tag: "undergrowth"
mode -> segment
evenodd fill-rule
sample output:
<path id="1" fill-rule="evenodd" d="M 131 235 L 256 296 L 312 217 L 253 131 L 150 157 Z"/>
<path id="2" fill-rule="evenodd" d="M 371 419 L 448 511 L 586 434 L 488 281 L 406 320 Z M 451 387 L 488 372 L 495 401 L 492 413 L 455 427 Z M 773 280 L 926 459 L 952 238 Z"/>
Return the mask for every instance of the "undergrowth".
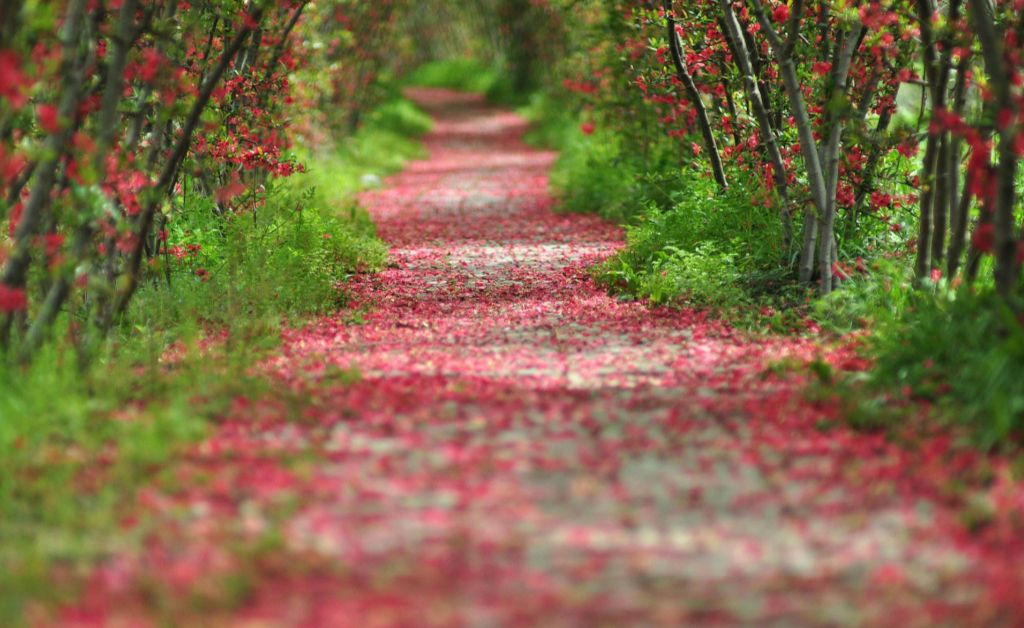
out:
<path id="1" fill-rule="evenodd" d="M 270 329 L 282 321 L 330 312 L 344 303 L 343 282 L 354 273 L 377 271 L 386 261 L 386 247 L 376 236 L 373 223 L 354 198 L 362 189 L 381 185 L 383 176 L 401 169 L 409 160 L 424 155 L 417 138 L 430 130 L 430 118 L 405 99 L 393 98 L 367 116 L 363 127 L 353 136 L 316 149 L 300 148 L 298 154 L 307 171 L 282 180 L 269 180 L 264 199 L 244 211 L 228 217 L 217 214 L 211 200 L 200 196 L 178 210 L 178 219 L 171 224 L 168 235 L 171 248 L 158 262 L 165 265 L 165 281 L 155 281 L 141 291 L 127 320 L 133 325 L 146 324 L 163 330 L 195 320 L 224 327 L 243 317 L 249 321 L 260 320 Z"/>
<path id="2" fill-rule="evenodd" d="M 595 206 L 600 214 L 626 224 L 626 248 L 593 269 L 596 280 L 617 295 L 645 300 L 653 305 L 707 309 L 746 329 L 794 332 L 803 330 L 807 293 L 796 285 L 785 261 L 787 255 L 776 215 L 773 209 L 752 203 L 749 190 L 738 181 L 726 192 L 720 192 L 711 181 L 668 169 L 656 174 L 638 173 L 607 156 L 615 147 L 597 140 L 587 152 L 587 166 L 576 166 L 577 153 L 569 153 L 561 178 L 556 179 L 566 210 L 576 211 Z"/>
<path id="3" fill-rule="evenodd" d="M 741 180 L 733 180 L 727 193 L 719 191 L 712 178 L 699 175 L 681 163 L 676 143 L 656 140 L 642 143 L 599 121 L 588 123 L 547 94 L 537 94 L 523 112 L 533 123 L 526 140 L 541 147 L 559 149 L 560 154 L 550 178 L 561 211 L 593 213 L 626 226 L 627 245 L 621 252 L 593 269 L 600 284 L 621 297 L 640 299 L 659 306 L 704 308 L 746 328 L 788 332 L 803 330 L 807 292 L 795 285 L 775 209 L 752 202 L 753 188 Z"/>
<path id="4" fill-rule="evenodd" d="M 844 376 L 834 391 L 846 398 L 854 427 L 873 429 L 896 429 L 910 415 L 926 409 L 939 421 L 966 431 L 976 446 L 987 449 L 1019 447 L 1024 431 L 1024 381 L 1019 377 L 1024 370 L 1024 320 L 1016 307 L 998 296 L 991 285 L 949 286 L 945 280 L 914 282 L 910 270 L 898 264 L 879 264 L 872 272 L 848 282 L 840 292 L 815 304 L 813 316 L 828 328 L 841 333 L 860 328 L 867 330 L 861 350 L 872 366 L 867 372 Z"/>

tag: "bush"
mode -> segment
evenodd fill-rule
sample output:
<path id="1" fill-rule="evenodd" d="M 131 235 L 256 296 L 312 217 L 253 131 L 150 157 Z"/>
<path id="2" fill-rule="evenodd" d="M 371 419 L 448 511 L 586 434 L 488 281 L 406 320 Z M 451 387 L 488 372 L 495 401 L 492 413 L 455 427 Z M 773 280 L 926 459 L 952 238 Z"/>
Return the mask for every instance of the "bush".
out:
<path id="1" fill-rule="evenodd" d="M 814 304 L 811 315 L 825 328 L 841 334 L 857 329 L 868 330 L 861 352 L 873 365 L 868 373 L 849 375 L 837 389 L 848 397 L 852 408 L 850 415 L 855 424 L 873 428 L 895 428 L 906 418 L 905 409 L 917 414 L 922 402 L 932 407 L 939 419 L 966 428 L 979 446 L 985 449 L 1010 445 L 1024 435 L 1024 382 L 1018 375 L 1024 371 L 1024 323 L 1012 305 L 996 295 L 990 282 L 971 287 L 953 287 L 945 280 L 915 282 L 912 270 L 899 260 L 875 263 L 870 271 L 844 283 L 841 290 Z"/>
<path id="2" fill-rule="evenodd" d="M 898 306 L 888 313 L 879 312 L 868 340 L 866 352 L 875 362 L 866 382 L 870 390 L 887 399 L 914 399 L 935 403 L 938 413 L 949 422 L 968 427 L 980 447 L 989 448 L 1016 442 L 1024 432 L 1024 380 L 1019 376 L 1024 370 L 1024 327 L 1018 314 L 989 288 L 952 290 L 940 285 L 928 289 L 908 290 L 901 294 Z"/>
<path id="3" fill-rule="evenodd" d="M 841 289 L 813 303 L 810 314 L 824 329 L 837 334 L 845 334 L 856 330 L 869 328 L 881 317 L 891 316 L 895 312 L 902 312 L 906 310 L 913 291 L 913 272 L 905 262 L 898 260 L 881 260 L 872 264 L 870 272 L 858 273 L 843 283 Z"/>
<path id="4" fill-rule="evenodd" d="M 374 139 L 379 139 L 381 135 L 389 134 L 401 139 L 420 138 L 432 129 L 432 119 L 409 100 L 395 96 L 370 113 L 364 126 L 362 134 L 357 136 L 366 143 L 367 136 L 373 135 Z M 415 156 L 419 154 L 419 150 L 413 151 L 406 150 L 401 152 L 407 156 Z M 410 144 L 414 149 L 418 145 Z"/>
<path id="5" fill-rule="evenodd" d="M 490 67 L 475 59 L 469 58 L 454 58 L 429 62 L 413 70 L 406 78 L 406 83 L 414 86 L 444 88 L 482 94 L 486 94 L 496 87 L 499 80 L 498 72 L 494 68 Z"/>
<path id="6" fill-rule="evenodd" d="M 704 243 L 691 252 L 670 245 L 658 252 L 648 272 L 638 274 L 637 296 L 646 298 L 654 304 L 677 303 L 717 309 L 735 306 L 745 302 L 745 293 L 741 285 L 742 275 L 737 266 L 734 254 L 720 253 L 712 243 Z"/>
<path id="7" fill-rule="evenodd" d="M 671 193 L 672 206 L 664 210 L 651 201 L 636 224 L 627 227 L 627 247 L 596 270 L 599 280 L 614 290 L 661 304 L 675 303 L 722 310 L 752 302 L 753 295 L 771 292 L 763 286 L 784 257 L 777 221 L 769 209 L 752 205 L 741 184 L 723 195 L 709 182 L 688 178 L 680 187 L 684 191 Z"/>
<path id="8" fill-rule="evenodd" d="M 531 125 L 524 138 L 528 144 L 545 149 L 562 149 L 581 136 L 577 115 L 568 101 L 556 99 L 544 92 L 539 92 L 531 96 L 527 104 L 520 108 L 519 112 L 529 121 Z"/>
<path id="9" fill-rule="evenodd" d="M 262 325 L 273 327 L 284 318 L 294 319 L 327 312 L 340 306 L 344 297 L 340 284 L 353 273 L 376 270 L 386 262 L 386 247 L 376 238 L 374 226 L 365 211 L 356 205 L 353 196 L 368 185 L 379 185 L 382 177 L 403 167 L 408 160 L 423 155 L 422 146 L 412 138 L 429 131 L 431 120 L 410 102 L 395 98 L 367 116 L 364 126 L 352 137 L 342 141 L 329 150 L 306 151 L 303 161 L 309 165 L 306 172 L 281 181 L 268 180 L 265 199 L 257 206 L 233 215 L 219 214 L 211 199 L 195 195 L 178 210 L 169 232 L 170 252 L 160 259 L 165 281 L 153 283 L 141 290 L 127 319 L 136 325 L 140 321 L 167 329 L 194 319 L 227 327 L 237 320 L 262 320 Z"/>
<path id="10" fill-rule="evenodd" d="M 561 209 L 572 212 L 593 213 L 617 222 L 630 222 L 642 214 L 654 202 L 664 203 L 667 199 L 659 183 L 667 179 L 678 179 L 678 168 L 659 168 L 645 163 L 621 148 L 618 136 L 598 128 L 592 135 L 586 135 L 578 127 L 570 131 L 548 129 L 548 133 L 562 141 L 561 153 L 551 174 L 551 182 Z"/>

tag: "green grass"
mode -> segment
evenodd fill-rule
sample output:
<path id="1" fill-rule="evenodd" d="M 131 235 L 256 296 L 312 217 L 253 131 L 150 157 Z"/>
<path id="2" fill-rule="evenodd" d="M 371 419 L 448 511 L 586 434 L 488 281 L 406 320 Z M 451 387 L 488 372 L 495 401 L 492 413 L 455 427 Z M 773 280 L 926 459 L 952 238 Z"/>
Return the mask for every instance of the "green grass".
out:
<path id="1" fill-rule="evenodd" d="M 238 395 L 300 403 L 267 379 L 251 374 L 251 367 L 277 345 L 282 324 L 335 310 L 344 303 L 344 283 L 353 273 L 372 272 L 387 262 L 387 252 L 365 211 L 354 203 L 354 194 L 424 153 L 416 137 L 430 129 L 430 119 L 408 102 L 393 98 L 367 117 L 359 132 L 331 147 L 301 155 L 309 171 L 290 179 L 267 182 L 266 200 L 256 208 L 229 218 L 217 216 L 209 199 L 192 195 L 169 224 L 169 241 L 178 247 L 200 247 L 179 261 L 172 256 L 161 258 L 110 341 L 97 351 L 91 370 L 80 372 L 75 351 L 68 342 L 51 342 L 31 367 L 0 366 L 0 516 L 0 625 L 17 625 L 29 602 L 55 603 L 73 597 L 76 574 L 115 550 L 130 550 L 140 544 L 144 521 L 128 530 L 121 522 L 137 489 L 159 477 L 183 448 L 203 437 Z M 67 574 L 68 583 L 53 585 L 56 568 Z M 74 328 L 65 317 L 62 334 Z M 179 358 L 167 361 L 169 346 Z"/>
<path id="2" fill-rule="evenodd" d="M 517 93 L 512 85 L 510 77 L 499 68 L 471 58 L 454 58 L 431 61 L 421 65 L 406 76 L 403 82 L 411 86 L 443 88 L 485 95 L 490 102 L 497 104 L 516 106 L 524 105 L 530 101 L 531 95 Z"/>
<path id="3" fill-rule="evenodd" d="M 242 356 L 239 344 L 220 347 L 201 353 L 193 349 L 171 368 L 158 362 L 168 335 L 156 334 L 145 339 L 137 338 L 101 357 L 96 369 L 84 376 L 77 370 L 75 357 L 65 348 L 50 346 L 31 368 L 0 371 L 0 384 L 7 392 L 0 401 L 0 549 L 0 623 L 16 626 L 27 602 L 55 603 L 71 600 L 76 593 L 76 573 L 115 551 L 130 552 L 141 545 L 145 521 L 129 529 L 121 521 L 130 512 L 132 496 L 141 485 L 152 481 L 183 446 L 204 436 L 212 422 L 238 394 L 255 398 L 265 393 L 269 384 L 246 375 L 246 368 L 259 354 L 249 347 Z M 54 569 L 65 571 L 68 580 L 55 586 Z"/>
<path id="4" fill-rule="evenodd" d="M 443 88 L 476 93 L 485 94 L 493 88 L 499 79 L 499 74 L 496 69 L 472 58 L 456 58 L 452 59 L 432 61 L 418 67 L 405 77 L 405 83 L 415 86 Z"/>

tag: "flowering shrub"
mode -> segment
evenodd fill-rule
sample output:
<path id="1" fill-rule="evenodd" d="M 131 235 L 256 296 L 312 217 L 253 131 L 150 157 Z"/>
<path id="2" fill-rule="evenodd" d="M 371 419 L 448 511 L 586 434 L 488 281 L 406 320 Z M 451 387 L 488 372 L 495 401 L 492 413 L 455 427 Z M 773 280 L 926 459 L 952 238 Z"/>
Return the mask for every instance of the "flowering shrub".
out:
<path id="1" fill-rule="evenodd" d="M 737 181 L 757 183 L 753 201 L 774 207 L 789 251 L 778 262 L 793 269 L 795 277 L 826 294 L 845 279 L 842 270 L 851 258 L 901 246 L 916 257 L 917 276 L 927 279 L 933 271 L 974 282 L 991 254 L 994 281 L 1004 297 L 1018 291 L 1020 217 L 1015 215 L 1017 159 L 1021 142 L 1019 72 L 1021 42 L 1013 27 L 1013 3 L 954 2 L 943 5 L 885 0 L 854 3 L 703 0 L 686 2 L 593 1 L 564 3 L 574 39 L 562 64 L 563 92 L 585 112 L 585 133 L 599 126 L 624 139 L 623 153 L 643 156 L 648 171 L 662 169 L 664 154 L 651 146 L 674 146 L 675 161 L 712 177 L 723 190 Z"/>
<path id="2" fill-rule="evenodd" d="M 184 260 L 196 256 L 168 234 L 183 215 L 197 207 L 222 221 L 239 212 L 258 222 L 274 178 L 287 178 L 303 168 L 290 154 L 293 140 L 311 128 L 306 112 L 318 104 L 345 105 L 351 118 L 374 102 L 376 77 L 383 62 L 393 3 L 332 2 L 312 4 L 305 0 L 225 0 L 197 4 L 158 0 L 119 0 L 115 2 L 62 1 L 53 3 L 5 5 L 0 40 L 0 144 L 0 287 L 4 296 L 0 320 L 0 347 L 29 359 L 65 311 L 81 333 L 74 334 L 86 353 L 124 314 L 140 283 L 161 270 L 160 259 Z M 209 279 L 210 267 L 193 268 L 198 278 Z"/>

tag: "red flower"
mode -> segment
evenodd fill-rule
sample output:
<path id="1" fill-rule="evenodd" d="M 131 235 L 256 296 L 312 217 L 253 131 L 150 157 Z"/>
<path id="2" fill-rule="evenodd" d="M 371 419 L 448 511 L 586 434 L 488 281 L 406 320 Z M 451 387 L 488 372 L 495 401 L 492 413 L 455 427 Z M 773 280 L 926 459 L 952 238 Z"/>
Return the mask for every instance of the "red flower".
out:
<path id="1" fill-rule="evenodd" d="M 23 311 L 27 308 L 27 300 L 25 291 L 22 289 L 12 288 L 0 283 L 0 312 L 5 313 L 9 313 Z"/>
<path id="2" fill-rule="evenodd" d="M 243 194 L 248 188 L 236 178 L 234 181 L 216 191 L 215 196 L 218 202 L 223 205 L 227 205 L 235 198 Z"/>
<path id="3" fill-rule="evenodd" d="M 60 123 L 58 109 L 53 105 L 46 104 L 37 106 L 37 115 L 40 126 L 45 131 L 50 134 L 57 134 L 60 130 Z"/>
<path id="4" fill-rule="evenodd" d="M 849 280 L 852 276 L 851 268 L 846 264 L 842 262 L 837 262 L 832 265 L 832 276 L 844 280 Z"/>
<path id="5" fill-rule="evenodd" d="M 10 210 L 8 223 L 9 221 L 8 229 L 10 237 L 14 237 L 20 224 L 22 215 L 24 208 L 24 204 L 20 202 L 14 205 Z"/>
<path id="6" fill-rule="evenodd" d="M 824 61 L 820 61 L 812 64 L 812 73 L 818 76 L 824 76 L 830 73 L 833 65 L 829 62 Z"/>
<path id="7" fill-rule="evenodd" d="M 1004 108 L 998 111 L 996 118 L 996 127 L 1001 131 L 1008 129 L 1013 123 L 1013 112 L 1009 109 Z"/>
<path id="8" fill-rule="evenodd" d="M 585 122 L 580 126 L 581 131 L 586 135 L 591 135 L 595 132 L 596 128 L 595 124 L 591 122 Z"/>
<path id="9" fill-rule="evenodd" d="M 139 78 L 146 83 L 152 83 L 155 79 L 163 64 L 164 59 L 160 52 L 154 48 L 148 48 L 143 53 L 143 62 L 139 70 Z"/>
<path id="10" fill-rule="evenodd" d="M 876 210 L 887 207 L 891 207 L 893 203 L 893 199 L 891 195 L 876 190 L 870 194 L 871 208 Z"/>
<path id="11" fill-rule="evenodd" d="M 978 225 L 972 237 L 972 245 L 978 250 L 985 253 L 990 253 L 994 250 L 995 236 L 995 228 L 993 224 L 989 223 Z"/>
<path id="12" fill-rule="evenodd" d="M 772 15 L 772 19 L 777 23 L 782 23 L 789 19 L 790 14 L 790 10 L 788 5 L 783 4 L 778 6 L 773 10 Z"/>
<path id="13" fill-rule="evenodd" d="M 46 251 L 48 257 L 55 257 L 60 251 L 64 244 L 64 238 L 62 235 L 55 233 L 44 235 L 43 240 Z"/>
<path id="14" fill-rule="evenodd" d="M 242 16 L 244 28 L 251 30 L 259 29 L 260 24 L 259 20 L 252 14 L 247 11 Z"/>
<path id="15" fill-rule="evenodd" d="M 22 69 L 21 58 L 13 51 L 5 50 L 0 52 L 0 98 L 7 100 L 13 109 L 21 109 L 27 102 L 24 88 L 27 84 Z"/>
<path id="16" fill-rule="evenodd" d="M 897 150 L 903 157 L 910 158 L 916 155 L 919 151 L 919 144 L 910 142 L 905 142 L 907 143 L 902 143 L 897 146 Z"/>

